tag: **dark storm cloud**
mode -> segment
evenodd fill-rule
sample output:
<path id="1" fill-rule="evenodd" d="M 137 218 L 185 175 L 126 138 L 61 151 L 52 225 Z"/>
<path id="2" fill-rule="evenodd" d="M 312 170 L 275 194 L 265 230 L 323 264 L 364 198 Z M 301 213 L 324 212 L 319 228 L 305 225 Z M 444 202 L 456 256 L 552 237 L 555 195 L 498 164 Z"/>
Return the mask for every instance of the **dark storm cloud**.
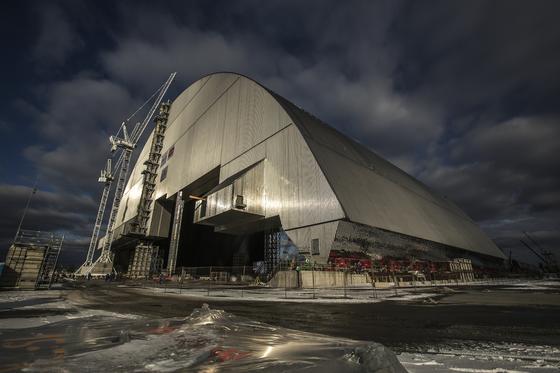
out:
<path id="1" fill-rule="evenodd" d="M 403 58 L 400 64 L 404 88 L 417 89 L 423 93 L 443 100 L 454 116 L 480 107 L 491 113 L 504 115 L 503 110 L 529 110 L 555 101 L 560 88 L 558 84 L 557 63 L 560 58 L 560 37 L 556 15 L 560 9 L 560 3 L 553 1 L 542 1 L 530 3 L 522 1 L 471 1 L 462 3 L 443 1 L 438 1 L 429 6 L 419 2 L 412 2 L 403 8 L 403 22 L 399 22 L 399 30 L 402 36 L 403 48 Z M 523 100 L 523 105 L 516 108 L 509 107 L 516 99 Z M 533 94 L 539 95 L 540 100 L 530 100 Z"/>
<path id="2" fill-rule="evenodd" d="M 152 21 L 144 27 L 136 27 L 136 23 L 148 15 L 144 12 L 133 17 L 129 32 L 117 38 L 117 48 L 103 53 L 102 60 L 106 69 L 113 78 L 137 86 L 143 83 L 154 87 L 154 78 L 170 71 L 179 71 L 179 79 L 189 81 L 215 71 L 236 71 L 249 75 L 303 107 L 317 113 L 346 132 L 398 159 L 404 152 L 436 139 L 443 129 L 442 113 L 439 107 L 414 94 L 396 92 L 392 75 L 397 64 L 395 47 L 387 42 L 389 29 L 398 7 L 380 3 L 360 4 L 355 8 L 333 4 L 334 9 L 324 7 L 322 3 L 312 3 L 299 13 L 291 6 L 256 6 L 240 20 L 254 21 L 266 30 L 263 34 L 255 33 L 255 29 L 232 32 L 233 25 L 217 23 L 216 28 L 209 30 L 188 24 L 181 24 L 179 15 L 168 13 L 148 13 Z M 303 47 L 291 48 L 276 40 L 283 37 L 292 27 Z M 413 131 L 417 135 L 403 138 L 397 134 L 404 130 Z M 157 27 L 156 37 L 148 31 Z"/>
<path id="3" fill-rule="evenodd" d="M 484 123 L 471 129 L 458 138 L 454 138 L 447 142 L 442 153 L 446 155 L 446 166 L 443 160 L 435 159 L 433 163 L 429 164 L 420 175 L 429 183 L 450 194 L 462 205 L 468 208 L 475 219 L 505 218 L 513 213 L 512 209 L 520 209 L 527 213 L 543 209 L 560 209 L 560 179 L 555 171 L 560 169 L 560 159 L 555 155 L 560 154 L 560 119 L 555 116 L 514 118 L 500 123 Z"/>
<path id="4" fill-rule="evenodd" d="M 543 177 L 552 176 L 554 170 L 560 170 L 560 157 L 553 156 L 560 153 L 560 116 L 535 116 L 533 117 L 515 117 L 499 123 L 484 123 L 471 130 L 459 139 L 453 141 L 453 146 L 450 150 L 451 158 L 456 161 L 463 161 L 476 158 L 480 161 L 492 162 L 499 166 L 508 168 L 523 172 L 529 172 Z"/>
<path id="5" fill-rule="evenodd" d="M 90 195 L 66 194 L 49 192 L 39 189 L 33 197 L 22 227 L 24 229 L 61 232 L 66 235 L 64 248 L 65 256 L 75 257 L 82 255 L 84 246 L 88 244 L 87 236 L 90 230 L 91 218 L 97 208 L 97 204 Z M 2 213 L 0 217 L 0 255 L 3 256 L 14 237 L 26 203 L 31 193 L 31 188 L 19 186 L 0 184 L 0 206 L 2 206 Z"/>
<path id="6" fill-rule="evenodd" d="M 108 154 L 108 137 L 126 117 L 126 113 L 132 111 L 139 103 L 134 100 L 125 88 L 106 79 L 83 75 L 68 81 L 55 82 L 49 85 L 43 94 L 46 103 L 44 111 L 37 111 L 34 119 L 36 132 L 41 133 L 46 140 L 43 144 L 29 146 L 23 150 L 24 156 L 37 165 L 39 179 L 47 181 L 52 187 L 62 191 L 73 189 L 75 191 L 96 189 L 95 178 Z"/>
<path id="7" fill-rule="evenodd" d="M 165 5 L 134 1 L 103 7 L 99 3 L 77 2 L 42 5 L 33 47 L 34 55 L 45 60 L 43 68 L 67 71 L 30 88 L 31 97 L 17 97 L 15 107 L 30 119 L 38 139 L 25 145 L 22 155 L 31 163 L 54 194 L 75 199 L 87 194 L 95 202 L 100 191 L 94 180 L 107 155 L 107 137 L 133 109 L 159 85 L 171 71 L 179 71 L 172 94 L 177 94 L 198 77 L 216 71 L 236 71 L 250 76 L 398 164 L 462 207 L 504 246 L 514 245 L 522 229 L 534 232 L 551 246 L 560 243 L 558 222 L 560 218 L 559 135 L 558 111 L 560 51 L 560 32 L 556 19 L 560 3 L 543 1 L 535 3 L 504 1 L 435 2 L 295 1 L 269 2 L 256 1 L 199 3 L 169 2 Z M 86 221 L 71 229 L 66 220 L 54 220 L 74 233 L 74 242 L 87 242 Z M 80 219 L 88 218 L 91 225 L 95 208 L 89 208 Z M 59 213 L 73 211 L 71 203 L 59 208 Z M 2 185 L 6 195 L 16 186 Z"/>
<path id="8" fill-rule="evenodd" d="M 85 47 L 85 43 L 76 31 L 70 21 L 67 14 L 55 3 L 43 3 L 35 10 L 40 26 L 40 32 L 33 50 L 33 56 L 41 69 L 54 65 L 59 65 L 65 62 L 69 58 L 71 54 Z"/>

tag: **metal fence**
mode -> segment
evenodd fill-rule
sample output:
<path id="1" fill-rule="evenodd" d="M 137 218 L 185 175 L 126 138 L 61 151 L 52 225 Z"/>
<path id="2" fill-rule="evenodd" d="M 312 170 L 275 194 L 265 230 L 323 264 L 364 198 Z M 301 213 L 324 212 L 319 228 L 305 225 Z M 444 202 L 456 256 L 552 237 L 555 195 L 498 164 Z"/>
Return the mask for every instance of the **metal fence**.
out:
<path id="1" fill-rule="evenodd" d="M 392 273 L 369 271 L 355 271 L 350 269 L 318 268 L 312 265 L 296 267 L 288 263 L 277 266 L 274 273 L 268 275 L 251 266 L 224 267 L 220 266 L 196 267 L 179 267 L 173 276 L 155 276 L 148 278 L 125 279 L 125 284 L 133 286 L 140 286 L 151 289 L 155 292 L 171 293 L 220 298 L 282 299 L 286 300 L 319 299 L 329 300 L 346 299 L 364 300 L 374 298 L 403 297 L 407 298 L 422 297 L 420 293 L 438 293 L 438 289 L 468 286 L 489 286 L 515 283 L 516 281 L 497 277 L 477 278 L 467 281 L 458 273 L 442 273 L 434 274 L 428 278 L 409 273 Z"/>

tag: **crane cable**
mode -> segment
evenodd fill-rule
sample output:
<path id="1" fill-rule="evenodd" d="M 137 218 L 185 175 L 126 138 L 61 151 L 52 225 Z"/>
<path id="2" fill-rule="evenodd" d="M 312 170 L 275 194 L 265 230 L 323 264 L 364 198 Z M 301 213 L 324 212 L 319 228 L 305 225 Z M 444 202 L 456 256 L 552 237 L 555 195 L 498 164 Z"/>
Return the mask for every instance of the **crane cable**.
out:
<path id="1" fill-rule="evenodd" d="M 138 114 L 138 112 L 142 110 L 165 86 L 166 82 L 164 82 L 143 104 L 139 107 L 127 118 L 122 122 L 116 135 L 117 136 L 119 135 L 122 130 L 123 126 L 127 123 L 134 117 Z"/>
<path id="2" fill-rule="evenodd" d="M 122 130 L 123 126 L 127 123 L 134 117 L 163 89 L 167 82 L 166 80 L 159 88 L 155 90 L 153 94 L 124 121 L 122 122 L 116 135 L 114 136 L 119 136 L 119 135 Z M 122 150 L 119 154 L 119 158 L 118 159 L 113 167 L 113 171 L 119 169 L 123 157 Z M 114 159 L 116 155 L 116 153 L 112 153 L 110 159 Z M 131 133 L 130 136 L 133 136 L 133 133 Z"/>

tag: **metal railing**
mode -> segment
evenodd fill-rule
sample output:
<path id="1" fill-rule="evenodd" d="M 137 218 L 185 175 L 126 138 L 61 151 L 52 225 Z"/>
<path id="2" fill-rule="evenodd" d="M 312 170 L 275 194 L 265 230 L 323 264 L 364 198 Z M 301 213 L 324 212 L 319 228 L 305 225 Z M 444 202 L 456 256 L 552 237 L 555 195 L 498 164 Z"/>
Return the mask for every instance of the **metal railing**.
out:
<path id="1" fill-rule="evenodd" d="M 368 269 L 331 268 L 311 265 L 295 266 L 289 263 L 281 263 L 276 269 L 272 278 L 261 272 L 250 266 L 232 266 L 178 267 L 173 275 L 164 275 L 130 279 L 126 279 L 125 283 L 132 286 L 140 286 L 152 289 L 156 292 L 175 293 L 220 298 L 271 299 L 299 300 L 306 299 L 321 299 L 325 300 L 348 299 L 362 300 L 395 297 L 414 297 L 421 293 L 437 292 L 439 287 L 488 286 L 515 283 L 511 280 L 502 280 L 496 277 L 479 278 L 469 271 L 472 279 L 466 281 L 463 272 L 435 273 L 428 277 L 406 272 L 400 273 L 385 272 Z"/>
<path id="2" fill-rule="evenodd" d="M 61 245 L 63 239 L 63 235 L 51 232 L 28 230 L 24 230 L 22 229 L 18 231 L 14 241 L 15 244 L 25 245 L 40 246 L 51 246 L 55 247 Z"/>

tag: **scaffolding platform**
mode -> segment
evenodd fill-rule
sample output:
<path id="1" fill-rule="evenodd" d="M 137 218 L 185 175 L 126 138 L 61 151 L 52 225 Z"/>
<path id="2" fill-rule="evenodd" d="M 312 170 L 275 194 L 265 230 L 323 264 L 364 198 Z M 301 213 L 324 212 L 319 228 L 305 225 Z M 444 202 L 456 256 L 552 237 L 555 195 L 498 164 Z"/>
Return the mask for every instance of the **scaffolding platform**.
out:
<path id="1" fill-rule="evenodd" d="M 56 233 L 48 232 L 25 230 L 20 230 L 17 235 L 7 254 L 5 266 L 0 279 L 0 287 L 27 289 L 49 288 L 52 283 L 63 241 L 64 236 Z"/>

